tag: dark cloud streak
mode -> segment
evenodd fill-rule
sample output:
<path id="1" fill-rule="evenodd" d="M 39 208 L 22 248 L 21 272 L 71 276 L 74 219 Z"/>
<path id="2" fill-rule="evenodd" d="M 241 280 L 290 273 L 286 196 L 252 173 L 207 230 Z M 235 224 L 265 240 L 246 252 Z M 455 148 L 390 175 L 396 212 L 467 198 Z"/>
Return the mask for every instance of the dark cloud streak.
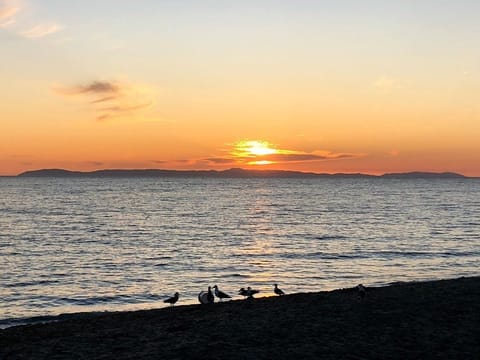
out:
<path id="1" fill-rule="evenodd" d="M 207 158 L 203 160 L 205 161 L 216 164 L 228 164 L 235 163 L 235 160 L 231 158 Z"/>
<path id="2" fill-rule="evenodd" d="M 117 96 L 106 96 L 108 97 L 104 97 L 91 101 L 90 104 L 94 104 L 106 102 L 113 100 L 119 97 Z"/>
<path id="3" fill-rule="evenodd" d="M 92 81 L 86 84 L 67 87 L 58 87 L 53 89 L 56 93 L 64 96 L 76 98 L 91 105 L 97 113 L 96 120 L 101 121 L 121 116 L 123 113 L 128 114 L 132 114 L 136 112 L 149 107 L 153 105 L 153 101 L 139 91 L 132 85 L 111 81 Z"/>
<path id="4" fill-rule="evenodd" d="M 314 161 L 318 161 L 340 159 L 351 158 L 358 157 L 358 154 L 342 154 L 344 153 L 336 154 L 329 154 L 323 155 L 308 153 L 295 153 L 291 154 L 274 154 L 262 156 L 257 157 L 256 160 L 263 160 L 277 162 L 293 162 Z"/>
<path id="5" fill-rule="evenodd" d="M 116 94 L 120 92 L 121 90 L 119 86 L 111 82 L 103 81 L 95 81 L 91 83 L 90 84 L 76 87 L 77 91 L 77 93 L 81 94 L 86 93 L 112 93 Z"/>
<path id="6" fill-rule="evenodd" d="M 100 109 L 103 111 L 114 112 L 125 112 L 137 110 L 148 107 L 153 103 L 145 103 L 143 104 L 127 105 L 113 106 Z"/>

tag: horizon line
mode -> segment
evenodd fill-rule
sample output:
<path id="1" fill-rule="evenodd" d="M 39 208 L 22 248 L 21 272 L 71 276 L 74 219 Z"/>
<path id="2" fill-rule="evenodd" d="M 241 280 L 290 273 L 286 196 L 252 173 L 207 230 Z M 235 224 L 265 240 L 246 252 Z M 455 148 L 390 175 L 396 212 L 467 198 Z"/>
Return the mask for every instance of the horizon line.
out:
<path id="1" fill-rule="evenodd" d="M 154 168 L 109 168 L 85 171 L 77 170 L 71 170 L 60 168 L 46 168 L 24 171 L 15 175 L 0 175 L 0 177 L 16 177 L 40 175 L 45 177 L 59 175 L 62 173 L 65 175 L 92 175 L 99 174 L 103 172 L 155 172 L 167 172 L 179 174 L 195 173 L 199 174 L 204 173 L 214 173 L 218 174 L 227 173 L 240 172 L 256 174 L 262 173 L 266 174 L 271 173 L 298 175 L 319 176 L 348 176 L 352 177 L 356 176 L 371 177 L 392 177 L 396 176 L 438 177 L 463 178 L 480 178 L 480 177 L 468 176 L 461 173 L 449 171 L 425 171 L 419 170 L 400 172 L 387 172 L 380 174 L 374 174 L 358 172 L 340 172 L 334 173 L 306 171 L 277 169 L 248 169 L 237 167 L 225 169 L 176 169 Z M 46 174 L 49 172 L 53 174 Z"/>

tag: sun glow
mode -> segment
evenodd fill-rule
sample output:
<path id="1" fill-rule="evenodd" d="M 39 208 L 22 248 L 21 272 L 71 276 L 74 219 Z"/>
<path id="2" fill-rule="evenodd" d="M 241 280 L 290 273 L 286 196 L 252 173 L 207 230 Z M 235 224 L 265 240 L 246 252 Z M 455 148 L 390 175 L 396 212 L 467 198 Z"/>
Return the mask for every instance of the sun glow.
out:
<path id="1" fill-rule="evenodd" d="M 246 163 L 249 165 L 265 165 L 274 164 L 274 162 L 266 160 L 263 160 L 259 161 L 253 161 Z"/>
<path id="2" fill-rule="evenodd" d="M 271 144 L 265 141 L 257 141 L 246 140 L 237 142 L 235 145 L 234 155 L 238 157 L 253 157 L 270 155 L 278 153 L 278 150 L 273 148 Z"/>
<path id="3" fill-rule="evenodd" d="M 234 144 L 234 148 L 231 154 L 241 162 L 245 163 L 248 165 L 266 165 L 273 164 L 276 163 L 267 157 L 275 155 L 280 153 L 280 150 L 274 148 L 273 145 L 266 141 L 254 140 L 242 140 Z"/>
<path id="4" fill-rule="evenodd" d="M 277 153 L 277 150 L 270 147 L 270 144 L 267 142 L 251 141 L 247 144 L 248 146 L 247 151 L 251 153 L 253 155 L 260 156 L 269 155 Z"/>

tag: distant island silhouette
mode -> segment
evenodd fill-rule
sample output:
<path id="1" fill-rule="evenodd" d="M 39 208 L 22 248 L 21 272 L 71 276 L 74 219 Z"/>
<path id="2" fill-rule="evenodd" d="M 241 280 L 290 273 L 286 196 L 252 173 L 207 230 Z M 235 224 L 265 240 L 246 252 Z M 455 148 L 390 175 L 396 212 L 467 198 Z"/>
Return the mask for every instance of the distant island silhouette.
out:
<path id="1" fill-rule="evenodd" d="M 439 173 L 431 172 L 416 172 L 394 173 L 388 173 L 381 175 L 373 175 L 358 173 L 337 173 L 333 174 L 280 170 L 253 170 L 238 168 L 232 168 L 227 170 L 176 170 L 154 169 L 108 169 L 85 172 L 60 169 L 43 169 L 23 172 L 17 177 L 188 177 L 229 178 L 380 178 L 403 179 L 459 179 L 468 177 L 461 174 L 450 172 L 443 172 Z"/>

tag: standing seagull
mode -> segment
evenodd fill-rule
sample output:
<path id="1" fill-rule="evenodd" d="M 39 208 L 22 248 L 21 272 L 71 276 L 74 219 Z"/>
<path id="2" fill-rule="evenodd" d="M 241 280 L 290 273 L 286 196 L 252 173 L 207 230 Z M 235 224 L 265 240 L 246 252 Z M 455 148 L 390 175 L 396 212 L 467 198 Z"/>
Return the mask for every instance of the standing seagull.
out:
<path id="1" fill-rule="evenodd" d="M 169 306 L 174 306 L 174 304 L 178 301 L 179 297 L 179 293 L 177 292 L 176 292 L 173 297 L 167 298 L 169 299 L 164 300 L 164 303 L 168 303 L 171 305 Z"/>
<path id="2" fill-rule="evenodd" d="M 223 299 L 230 298 L 231 298 L 231 296 L 219 290 L 217 285 L 214 285 L 213 287 L 215 296 L 217 296 L 220 300 L 221 302 Z"/>
<path id="3" fill-rule="evenodd" d="M 284 291 L 282 291 L 279 287 L 278 289 L 278 284 L 274 284 L 274 292 L 275 294 L 280 296 L 285 295 Z"/>

